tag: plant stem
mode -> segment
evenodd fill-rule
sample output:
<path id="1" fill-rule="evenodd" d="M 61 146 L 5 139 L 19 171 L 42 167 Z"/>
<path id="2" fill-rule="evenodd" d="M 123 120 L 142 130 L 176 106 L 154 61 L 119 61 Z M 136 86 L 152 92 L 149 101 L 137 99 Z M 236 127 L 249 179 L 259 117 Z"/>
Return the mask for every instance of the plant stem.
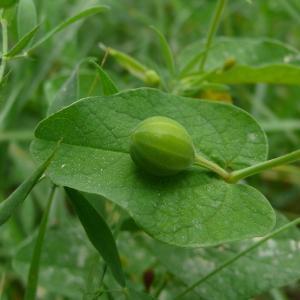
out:
<path id="1" fill-rule="evenodd" d="M 1 13 L 1 20 L 0 20 L 2 28 L 2 53 L 0 71 L 0 83 L 1 85 L 4 76 L 6 64 L 6 60 L 5 55 L 8 51 L 8 36 L 7 27 L 7 23 L 6 19 L 4 19 L 2 15 L 3 14 L 3 10 Z"/>
<path id="2" fill-rule="evenodd" d="M 245 256 L 248 253 L 254 250 L 262 244 L 271 238 L 272 238 L 276 235 L 300 223 L 300 217 L 290 222 L 289 223 L 284 225 L 262 238 L 257 242 L 251 245 L 247 248 L 231 258 L 225 261 L 225 262 L 203 277 L 190 286 L 181 293 L 174 298 L 174 300 L 178 300 L 180 299 L 189 292 L 193 290 L 195 288 L 221 271 L 229 265 L 233 263 L 241 257 Z"/>
<path id="3" fill-rule="evenodd" d="M 205 168 L 210 170 L 219 175 L 226 181 L 228 181 L 228 179 L 230 176 L 230 174 L 225 170 L 215 163 L 206 159 L 205 158 L 198 154 L 196 154 L 194 164 Z"/>
<path id="4" fill-rule="evenodd" d="M 25 294 L 25 300 L 32 300 L 36 299 L 36 292 L 38 283 L 39 271 L 40 262 L 43 244 L 47 226 L 50 209 L 52 204 L 56 187 L 57 186 L 53 185 L 50 191 L 49 197 L 48 198 L 48 202 L 44 213 L 42 219 L 38 233 L 37 239 L 34 247 L 29 271 L 27 281 L 27 288 Z"/>
<path id="5" fill-rule="evenodd" d="M 296 161 L 300 159 L 300 150 L 298 150 L 285 155 L 281 156 L 277 158 L 266 161 L 237 171 L 232 172 L 227 179 L 227 181 L 231 183 L 235 183 L 244 178 L 248 177 L 266 170 L 280 165 L 290 163 Z"/>
<path id="6" fill-rule="evenodd" d="M 211 46 L 212 42 L 217 30 L 221 20 L 222 14 L 224 10 L 227 0 L 218 0 L 218 1 L 212 20 L 206 42 L 205 47 L 204 53 L 200 66 L 200 71 L 201 73 L 204 69 L 205 64 L 207 59 L 208 53 Z"/>

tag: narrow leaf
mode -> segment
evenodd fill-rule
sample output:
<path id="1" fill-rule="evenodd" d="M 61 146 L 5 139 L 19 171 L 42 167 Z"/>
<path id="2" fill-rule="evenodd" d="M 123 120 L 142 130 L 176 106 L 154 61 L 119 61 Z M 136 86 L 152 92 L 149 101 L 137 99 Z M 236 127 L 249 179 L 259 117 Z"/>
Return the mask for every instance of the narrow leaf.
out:
<path id="1" fill-rule="evenodd" d="M 48 114 L 52 114 L 52 113 L 56 112 L 64 107 L 69 105 L 76 101 L 78 98 L 78 70 L 80 66 L 80 62 L 75 68 L 70 76 L 65 82 L 57 93 L 53 101 L 50 105 L 48 110 Z"/>
<path id="2" fill-rule="evenodd" d="M 110 268 L 114 277 L 119 284 L 124 287 L 125 285 L 125 280 L 119 256 L 116 244 L 113 236 L 108 226 L 102 217 L 95 209 L 80 193 L 75 190 L 69 188 L 65 188 L 68 195 L 83 226 L 91 242 L 98 251 L 105 261 Z"/>
<path id="3" fill-rule="evenodd" d="M 53 158 L 60 144 L 59 142 L 53 151 L 45 161 L 45 162 L 40 165 L 33 174 L 22 183 L 9 197 L 0 204 L 0 226 L 6 222 L 11 216 L 17 208 L 26 198 L 38 181 L 49 165 Z"/>
<path id="4" fill-rule="evenodd" d="M 32 31 L 32 29 L 36 27 L 37 23 L 37 14 L 35 5 L 33 0 L 20 0 L 18 7 L 18 34 L 19 38 L 21 38 L 27 34 L 27 33 Z"/>
<path id="5" fill-rule="evenodd" d="M 102 67 L 95 62 L 93 61 L 91 61 L 97 69 L 98 72 L 101 79 L 101 83 L 104 95 L 109 96 L 107 95 L 112 95 L 120 91 L 118 89 L 108 74 L 106 73 Z"/>
<path id="6" fill-rule="evenodd" d="M 32 255 L 30 267 L 27 280 L 27 286 L 25 294 L 25 300 L 32 300 L 36 299 L 36 293 L 38 281 L 39 273 L 39 269 L 41 257 L 45 234 L 47 226 L 49 214 L 55 190 L 55 186 L 51 189 L 46 209 L 43 216 L 40 226 L 37 238 Z"/>
<path id="7" fill-rule="evenodd" d="M 21 38 L 13 47 L 9 52 L 4 55 L 7 57 L 13 57 L 20 53 L 30 42 L 33 38 L 38 30 L 40 26 L 41 25 L 37 25 L 30 31 Z"/>
<path id="8" fill-rule="evenodd" d="M 163 55 L 168 69 L 171 76 L 174 76 L 176 72 L 174 59 L 173 54 L 169 45 L 164 35 L 159 30 L 159 29 L 154 26 L 149 27 L 156 33 L 159 39 L 160 44 L 162 52 Z"/>
<path id="9" fill-rule="evenodd" d="M 45 42 L 51 38 L 52 36 L 66 28 L 68 26 L 82 19 L 95 15 L 108 9 L 108 7 L 103 5 L 98 5 L 100 6 L 95 6 L 82 11 L 79 13 L 71 17 L 65 21 L 61 23 L 53 29 L 41 39 L 35 43 L 31 49 L 29 50 L 31 51 Z"/>

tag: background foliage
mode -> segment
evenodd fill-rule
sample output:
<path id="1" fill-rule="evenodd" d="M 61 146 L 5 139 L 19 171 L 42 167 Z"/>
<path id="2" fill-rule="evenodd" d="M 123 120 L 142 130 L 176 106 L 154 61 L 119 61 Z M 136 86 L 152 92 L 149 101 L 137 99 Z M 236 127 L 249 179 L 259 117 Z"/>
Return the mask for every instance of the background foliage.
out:
<path id="1" fill-rule="evenodd" d="M 4 16 L 8 23 L 8 43 L 12 59 L 8 60 L 1 86 L 0 101 L 0 201 L 6 199 L 36 168 L 29 150 L 35 126 L 50 113 L 81 98 L 111 94 L 116 91 L 148 86 L 183 95 L 235 104 L 255 117 L 267 134 L 269 142 L 269 157 L 275 157 L 299 148 L 300 112 L 300 40 L 298 30 L 300 23 L 300 5 L 297 0 L 229 1 L 216 40 L 207 61 L 207 83 L 198 86 L 199 74 L 193 74 L 199 50 L 203 45 L 217 0 L 194 0 L 162 0 L 147 1 L 125 0 L 89 1 L 75 0 L 37 1 L 21 0 L 18 5 L 6 10 Z M 84 231 L 75 213 L 80 207 L 80 199 L 71 203 L 63 188 L 57 188 L 54 193 L 41 259 L 37 295 L 41 299 L 137 299 L 172 299 L 189 285 L 256 240 L 248 240 L 207 248 L 185 249 L 160 243 L 142 232 L 126 212 L 102 196 L 83 194 L 90 206 L 84 213 L 88 216 L 101 216 L 109 226 L 116 241 L 124 274 L 116 275 L 121 285 L 125 276 L 128 287 L 125 292 L 115 280 L 110 268 L 116 260 L 109 261 L 100 245 L 90 243 L 92 232 Z M 295 227 L 267 241 L 262 246 L 222 271 L 180 299 L 300 299 L 299 232 Z M 22 206 L 0 230 L 0 300 L 23 299 L 33 252 L 39 253 L 37 243 L 49 193 L 52 188 L 50 180 L 46 178 L 37 185 Z M 300 169 L 298 165 L 280 167 L 251 178 L 246 181 L 264 194 L 278 213 L 277 227 L 299 216 Z M 172 62 L 166 60 L 157 34 L 151 27 L 152 24 L 164 34 L 174 54 L 176 71 L 179 75 L 181 86 L 172 75 Z M 55 30 L 72 16 L 98 5 L 108 5 L 99 14 L 90 10 L 79 21 L 60 28 L 62 30 L 35 47 L 36 43 Z M 94 57 L 103 68 L 95 67 L 90 57 Z M 139 61 L 129 63 L 124 53 Z M 217 71 L 228 66 L 229 70 L 225 75 Z M 109 56 L 105 55 L 107 47 L 112 49 Z M 104 80 L 105 72 L 112 78 Z M 111 234 L 103 229 L 105 237 Z M 157 86 L 157 76 L 162 79 Z M 24 37 L 23 44 L 17 44 Z"/>

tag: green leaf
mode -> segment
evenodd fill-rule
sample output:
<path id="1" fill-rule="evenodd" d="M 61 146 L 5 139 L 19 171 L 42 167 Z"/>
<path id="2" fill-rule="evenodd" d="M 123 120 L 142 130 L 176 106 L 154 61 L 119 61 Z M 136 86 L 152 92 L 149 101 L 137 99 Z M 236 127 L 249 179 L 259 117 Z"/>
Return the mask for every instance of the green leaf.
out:
<path id="1" fill-rule="evenodd" d="M 176 71 L 173 54 L 167 41 L 165 37 L 155 26 L 151 26 L 150 28 L 157 34 L 161 47 L 162 53 L 164 57 L 167 67 L 171 76 L 174 76 L 176 72 Z"/>
<path id="2" fill-rule="evenodd" d="M 49 32 L 41 39 L 34 44 L 29 51 L 31 51 L 45 42 L 50 39 L 54 35 L 58 33 L 70 25 L 80 20 L 97 14 L 107 10 L 108 8 L 109 7 L 102 5 L 98 5 L 100 6 L 95 6 L 84 10 L 77 14 L 69 18 L 58 25 L 53 29 Z"/>
<path id="3" fill-rule="evenodd" d="M 56 145 L 49 155 L 45 160 L 33 173 L 33 174 L 22 183 L 7 199 L 0 203 L 0 225 L 4 224 L 11 216 L 18 207 L 20 205 L 21 205 L 38 181 L 48 167 L 52 160 L 58 148 L 59 144 L 56 143 Z"/>
<path id="4" fill-rule="evenodd" d="M 78 71 L 81 63 L 79 63 L 75 68 L 68 79 L 67 79 L 59 90 L 55 97 L 53 101 L 50 105 L 48 109 L 48 114 L 51 114 L 63 108 L 64 107 L 69 105 L 78 100 L 79 95 L 79 91 L 78 90 L 79 86 Z"/>
<path id="5" fill-rule="evenodd" d="M 9 58 L 10 58 L 15 56 L 21 52 L 30 42 L 33 38 L 40 27 L 40 25 L 37 25 L 30 31 L 21 38 L 13 47 L 9 52 L 4 55 Z"/>
<path id="6" fill-rule="evenodd" d="M 78 192 L 74 190 L 69 188 L 65 188 L 68 195 L 83 226 L 91 242 L 98 251 L 105 261 L 111 270 L 116 280 L 120 285 L 124 287 L 126 283 L 121 264 L 116 244 L 113 236 L 108 226 L 102 217 L 92 205 Z"/>
<path id="7" fill-rule="evenodd" d="M 44 242 L 44 250 L 41 255 L 39 278 L 39 285 L 45 288 L 56 295 L 63 295 L 71 299 L 78 299 L 85 287 L 85 279 L 88 278 L 92 267 L 97 263 L 93 258 L 95 254 L 89 246 L 89 244 L 85 241 L 84 234 L 79 226 L 73 222 L 69 222 L 60 227 L 56 226 L 48 228 Z M 34 247 L 36 243 L 36 233 L 25 240 L 16 251 L 13 260 L 13 268 L 23 281 L 26 281 L 26 276 L 30 267 L 30 263 Z"/>
<path id="8" fill-rule="evenodd" d="M 18 10 L 18 33 L 19 39 L 21 39 L 26 35 L 30 33 L 37 25 L 37 14 L 35 4 L 33 0 L 21 0 L 19 1 Z"/>
<path id="9" fill-rule="evenodd" d="M 109 96 L 107 95 L 112 95 L 118 92 L 119 91 L 118 89 L 110 77 L 107 72 L 104 71 L 102 67 L 95 62 L 93 61 L 90 62 L 96 67 L 100 77 L 101 81 L 102 88 L 103 90 L 103 94 Z"/>
<path id="10" fill-rule="evenodd" d="M 299 58 L 300 52 L 293 48 L 275 40 L 265 39 L 235 38 L 218 38 L 215 42 L 209 53 L 206 65 L 206 71 L 212 73 L 204 78 L 213 82 L 229 84 L 254 83 L 262 82 L 274 84 L 298 84 L 300 80 L 300 69 Z M 184 75 L 184 83 L 191 83 L 204 75 L 197 73 L 197 63 L 194 58 L 201 57 L 202 45 L 198 43 L 190 46 L 182 52 L 181 58 L 182 68 L 187 71 L 185 66 L 189 66 L 189 75 Z M 193 65 L 189 64 L 193 61 Z"/>
<path id="11" fill-rule="evenodd" d="M 43 248 L 44 240 L 47 227 L 48 219 L 50 210 L 52 203 L 55 190 L 55 186 L 53 186 L 51 190 L 46 208 L 44 213 L 42 219 L 39 229 L 37 239 L 34 248 L 32 256 L 29 270 L 27 279 L 27 283 L 24 300 L 31 300 L 36 299 L 36 292 L 38 283 L 40 264 L 41 255 Z"/>
<path id="12" fill-rule="evenodd" d="M 256 249 L 249 253 L 204 282 L 194 290 L 201 298 L 208 299 L 236 300 L 245 299 L 249 299 L 268 291 L 273 288 L 281 287 L 300 278 L 300 270 L 299 266 L 300 256 L 299 247 L 300 233 L 296 226 L 270 239 Z M 147 239 L 146 243 L 151 251 L 157 258 L 170 272 L 188 285 L 198 280 L 223 263 L 259 240 L 253 239 L 219 246 L 214 248 L 183 249 L 152 241 Z M 278 215 L 276 228 L 288 223 L 285 217 Z M 228 288 L 229 283 L 231 288 Z"/>
<path id="13" fill-rule="evenodd" d="M 208 246 L 230 241 L 264 235 L 273 227 L 275 219 L 274 213 L 270 205 L 263 195 L 252 187 L 242 184 L 228 184 L 207 170 L 196 168 L 192 168 L 175 176 L 160 178 L 150 176 L 137 169 L 129 155 L 129 137 L 133 128 L 142 120 L 150 116 L 161 115 L 175 119 L 185 127 L 192 136 L 196 150 L 211 160 L 225 168 L 238 169 L 266 160 L 267 154 L 267 141 L 264 133 L 254 119 L 245 112 L 233 106 L 166 94 L 154 89 L 143 88 L 120 93 L 112 96 L 88 98 L 79 101 L 42 121 L 35 132 L 36 138 L 32 145 L 31 151 L 37 161 L 43 160 L 51 150 L 56 141 L 63 137 L 63 142 L 51 167 L 47 173 L 55 183 L 84 191 L 102 195 L 124 208 L 143 229 L 156 238 L 168 243 L 184 246 Z"/>

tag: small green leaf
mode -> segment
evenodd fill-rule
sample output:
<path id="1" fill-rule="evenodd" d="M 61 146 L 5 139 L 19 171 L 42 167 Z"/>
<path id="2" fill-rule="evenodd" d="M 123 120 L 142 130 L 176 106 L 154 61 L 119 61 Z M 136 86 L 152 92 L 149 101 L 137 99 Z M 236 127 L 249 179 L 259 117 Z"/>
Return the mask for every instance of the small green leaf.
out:
<path id="1" fill-rule="evenodd" d="M 27 283 L 24 300 L 32 300 L 36 299 L 36 292 L 38 283 L 41 255 L 43 247 L 45 235 L 47 227 L 48 219 L 50 210 L 52 203 L 55 190 L 55 186 L 53 186 L 51 190 L 46 208 L 43 215 L 42 220 L 40 225 L 36 242 L 34 248 L 32 256 L 28 275 L 27 279 Z"/>
<path id="2" fill-rule="evenodd" d="M 37 14 L 35 4 L 33 0 L 20 0 L 18 7 L 18 33 L 19 39 L 22 39 L 25 35 L 30 33 L 37 25 Z"/>
<path id="3" fill-rule="evenodd" d="M 104 95 L 112 95 L 118 92 L 119 91 L 118 89 L 110 77 L 107 72 L 105 72 L 101 66 L 95 62 L 93 61 L 90 62 L 96 67 L 99 74 Z"/>
<path id="4" fill-rule="evenodd" d="M 50 105 L 48 109 L 48 114 L 51 114 L 63 108 L 64 107 L 69 105 L 78 100 L 79 95 L 78 90 L 79 85 L 78 80 L 78 71 L 81 63 L 79 63 L 75 68 L 68 79 L 67 79 L 59 90 L 55 97 L 53 101 Z"/>
<path id="5" fill-rule="evenodd" d="M 267 160 L 267 143 L 265 134 L 252 117 L 242 110 L 230 105 L 166 94 L 154 89 L 141 88 L 120 93 L 115 95 L 89 98 L 83 99 L 49 117 L 40 123 L 35 133 L 36 138 L 31 147 L 32 154 L 37 161 L 42 161 L 52 148 L 56 141 L 64 137 L 62 148 L 47 173 L 55 183 L 83 191 L 101 195 L 124 208 L 143 229 L 154 237 L 165 242 L 181 246 L 207 246 L 263 235 L 270 231 L 276 220 L 271 206 L 261 193 L 248 185 L 240 184 L 228 184 L 207 170 L 192 168 L 173 177 L 158 178 L 150 176 L 137 169 L 129 154 L 130 134 L 140 121 L 157 114 L 174 119 L 184 126 L 192 137 L 196 151 L 225 168 L 236 170 Z"/>
<path id="6" fill-rule="evenodd" d="M 33 38 L 40 27 L 40 25 L 37 25 L 30 31 L 21 38 L 13 47 L 9 52 L 4 55 L 9 58 L 10 58 L 15 56 L 21 52 L 30 42 Z"/>
<path id="7" fill-rule="evenodd" d="M 103 5 L 99 5 L 99 6 L 92 7 L 82 11 L 79 13 L 69 18 L 58 25 L 53 29 L 49 32 L 41 39 L 34 44 L 29 51 L 34 51 L 32 50 L 36 48 L 48 40 L 54 35 L 58 33 L 70 25 L 80 20 L 97 14 L 107 10 L 108 8 L 109 7 Z"/>
<path id="8" fill-rule="evenodd" d="M 0 204 L 0 226 L 6 222 L 11 216 L 17 208 L 26 198 L 33 188 L 37 183 L 39 179 L 48 167 L 57 151 L 60 144 L 58 143 L 54 149 L 42 164 L 37 168 L 35 172 L 20 185 L 9 197 Z"/>
<path id="9" fill-rule="evenodd" d="M 113 236 L 108 226 L 100 214 L 96 210 L 80 193 L 75 190 L 69 188 L 65 188 L 68 195 L 83 226 L 91 242 L 98 251 L 105 261 L 110 268 L 116 280 L 120 285 L 124 287 L 126 283 L 121 264 L 116 244 Z"/>
<path id="10" fill-rule="evenodd" d="M 176 74 L 176 70 L 175 65 L 173 54 L 169 45 L 165 37 L 162 33 L 162 32 L 158 30 L 159 29 L 154 26 L 149 27 L 157 34 L 161 47 L 162 52 L 168 69 L 171 76 L 173 76 Z"/>

